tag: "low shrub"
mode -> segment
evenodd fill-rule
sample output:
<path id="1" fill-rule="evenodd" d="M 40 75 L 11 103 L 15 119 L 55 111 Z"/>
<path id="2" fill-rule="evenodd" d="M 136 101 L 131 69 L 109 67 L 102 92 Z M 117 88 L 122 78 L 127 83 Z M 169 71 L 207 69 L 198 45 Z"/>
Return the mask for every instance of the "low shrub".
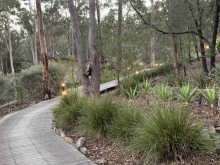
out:
<path id="1" fill-rule="evenodd" d="M 20 78 L 18 82 L 18 83 L 24 87 L 29 94 L 31 93 L 35 93 L 41 91 L 42 91 L 43 82 L 42 79 L 42 66 L 40 65 L 35 65 L 27 69 L 22 71 L 21 74 Z M 52 89 L 51 90 L 56 93 L 57 92 L 59 91 L 59 85 L 60 83 L 63 79 L 65 75 L 63 71 L 59 67 L 56 63 L 49 63 L 48 68 L 50 84 Z"/>
<path id="2" fill-rule="evenodd" d="M 146 79 L 147 78 L 155 77 L 156 76 L 165 74 L 170 73 L 173 69 L 173 64 L 169 64 L 169 63 L 167 64 L 163 64 L 162 66 L 158 66 L 158 67 L 150 69 L 151 70 L 146 70 L 142 71 L 138 74 L 133 75 L 132 77 L 139 81 L 140 82 Z"/>
<path id="3" fill-rule="evenodd" d="M 118 114 L 119 104 L 112 102 L 114 101 L 107 97 L 103 97 L 105 98 L 100 98 L 100 99 L 96 101 L 91 99 L 89 103 L 89 105 L 86 110 L 85 108 L 83 115 L 79 118 L 79 125 L 78 130 L 82 133 L 95 135 L 96 137 L 105 136 L 109 132 L 109 128 L 112 123 L 113 118 Z"/>
<path id="4" fill-rule="evenodd" d="M 200 71 L 196 73 L 193 77 L 195 85 L 199 87 L 197 88 L 203 89 L 207 86 L 209 85 L 209 77 L 202 71 Z"/>
<path id="5" fill-rule="evenodd" d="M 186 84 L 186 80 L 184 76 L 180 74 L 167 74 L 166 79 L 167 84 L 170 86 L 180 86 L 181 87 L 185 85 Z"/>
<path id="6" fill-rule="evenodd" d="M 137 98 L 140 92 L 140 90 L 138 86 L 137 85 L 134 89 L 130 88 L 127 92 L 126 90 L 126 95 L 128 98 L 133 100 Z"/>
<path id="7" fill-rule="evenodd" d="M 164 103 L 165 103 L 173 98 L 173 94 L 171 89 L 167 87 L 169 86 L 166 84 L 158 84 L 155 89 L 155 95 L 157 98 L 162 100 L 163 102 Z"/>
<path id="8" fill-rule="evenodd" d="M 214 88 L 216 87 L 209 88 L 211 87 L 201 90 L 200 91 L 203 97 L 210 103 L 210 107 L 213 114 L 213 115 L 215 114 L 214 109 L 214 105 L 217 100 L 218 95 L 218 91 Z"/>
<path id="9" fill-rule="evenodd" d="M 143 93 L 148 94 L 152 86 L 151 81 L 147 79 L 145 80 L 143 80 L 142 92 L 145 92 Z"/>
<path id="10" fill-rule="evenodd" d="M 128 92 L 135 89 L 136 88 L 138 88 L 138 86 L 139 82 L 135 79 L 132 77 L 127 77 L 123 79 L 120 83 L 120 90 L 122 91 L 123 95 L 129 98 L 129 96 Z M 136 89 L 138 90 L 140 89 Z"/>
<path id="11" fill-rule="evenodd" d="M 188 105 L 188 104 L 193 98 L 196 94 L 196 92 L 197 88 L 191 88 L 189 84 L 188 85 L 182 86 L 177 94 L 180 100 L 184 102 L 185 102 L 186 105 Z"/>
<path id="12" fill-rule="evenodd" d="M 112 124 L 110 127 L 110 136 L 117 139 L 122 142 L 125 143 L 129 143 L 129 142 L 133 137 L 134 131 L 136 127 L 139 123 L 143 122 L 144 118 L 140 110 L 135 107 L 129 106 L 124 106 L 123 108 L 119 110 L 117 115 L 113 120 Z"/>
<path id="13" fill-rule="evenodd" d="M 167 107 L 165 108 L 159 108 L 155 111 L 152 112 L 143 124 L 137 126 L 134 137 L 132 141 L 132 147 L 138 151 L 142 153 L 146 161 L 146 162 L 151 161 L 155 162 L 161 160 L 172 160 L 185 159 L 194 156 L 199 153 L 206 151 L 208 142 L 202 131 L 201 127 L 197 124 L 191 122 L 188 112 L 184 109 L 171 107 Z"/>
<path id="14" fill-rule="evenodd" d="M 15 81 L 13 77 L 13 75 L 1 75 L 0 73 L 0 87 L 1 85 L 0 92 L 0 105 L 2 105 L 8 103 L 8 102 L 13 101 L 17 99 L 16 96 L 16 89 L 14 81 Z"/>
<path id="15" fill-rule="evenodd" d="M 77 126 L 79 117 L 82 115 L 84 107 L 85 109 L 88 103 L 88 99 L 80 96 L 76 93 L 70 93 L 67 95 L 62 97 L 58 106 L 54 109 L 53 114 L 55 119 L 55 123 L 58 128 L 61 128 L 65 130 L 69 130 L 74 127 Z"/>

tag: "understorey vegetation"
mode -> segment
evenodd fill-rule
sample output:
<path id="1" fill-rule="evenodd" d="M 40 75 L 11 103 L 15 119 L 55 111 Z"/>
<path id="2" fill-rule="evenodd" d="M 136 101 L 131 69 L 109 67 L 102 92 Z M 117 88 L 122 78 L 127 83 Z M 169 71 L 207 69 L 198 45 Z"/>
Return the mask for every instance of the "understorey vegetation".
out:
<path id="1" fill-rule="evenodd" d="M 60 103 L 54 111 L 55 120 L 56 126 L 67 131 L 72 131 L 78 134 L 99 139 L 106 138 L 117 143 L 126 148 L 131 152 L 139 155 L 139 164 L 159 164 L 162 162 L 191 162 L 191 160 L 209 157 L 210 158 L 219 157 L 219 147 L 220 136 L 214 131 L 207 128 L 213 125 L 219 118 L 218 107 L 217 103 L 219 78 L 218 74 L 214 77 L 202 74 L 198 71 L 189 79 L 185 78 L 184 84 L 180 81 L 176 81 L 178 75 L 175 75 L 175 79 L 173 83 L 162 76 L 157 80 L 149 76 L 147 72 L 142 75 L 136 74 L 124 78 L 120 83 L 120 87 L 114 94 L 110 93 L 103 96 L 92 98 L 88 96 L 80 96 L 74 92 L 69 92 L 68 95 L 62 97 Z M 204 109 L 203 104 L 207 107 L 205 113 L 203 110 L 197 113 L 197 109 Z M 215 68 L 215 72 L 218 73 L 219 68 Z M 198 103 L 198 107 L 194 107 L 194 103 Z M 170 74 L 168 77 L 172 78 L 173 74 Z M 203 113 L 205 116 L 200 115 Z M 153 74 L 155 71 L 151 71 Z"/>
<path id="2" fill-rule="evenodd" d="M 214 152 L 215 144 L 209 133 L 203 131 L 203 126 L 194 121 L 192 121 L 187 107 L 183 106 L 176 107 L 167 103 L 152 109 L 147 112 L 143 109 L 137 107 L 130 102 L 116 102 L 106 96 L 97 99 L 81 96 L 75 93 L 71 93 L 66 96 L 63 96 L 60 103 L 54 112 L 56 126 L 67 131 L 73 130 L 82 135 L 93 136 L 96 138 L 107 137 L 110 139 L 115 140 L 132 151 L 137 152 L 142 157 L 141 161 L 145 164 L 156 164 L 161 161 L 173 161 L 189 159 L 205 153 Z"/>

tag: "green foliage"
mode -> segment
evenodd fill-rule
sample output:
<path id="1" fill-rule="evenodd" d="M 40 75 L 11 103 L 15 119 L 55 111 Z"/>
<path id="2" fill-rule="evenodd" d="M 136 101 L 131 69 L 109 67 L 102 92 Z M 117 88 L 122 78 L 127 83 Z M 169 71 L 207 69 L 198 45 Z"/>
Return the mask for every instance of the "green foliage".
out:
<path id="1" fill-rule="evenodd" d="M 185 77 L 180 74 L 168 74 L 166 77 L 166 81 L 169 86 L 183 86 L 186 82 Z"/>
<path id="2" fill-rule="evenodd" d="M 74 88 L 78 88 L 77 87 L 79 84 L 78 79 L 74 77 L 71 78 L 71 79 L 67 84 L 68 87 L 76 89 Z"/>
<path id="3" fill-rule="evenodd" d="M 213 69 L 211 73 L 212 77 L 214 77 L 214 80 L 216 84 L 220 85 L 220 67 L 217 67 Z"/>
<path id="4" fill-rule="evenodd" d="M 147 70 L 145 70 L 138 74 L 135 74 L 133 77 L 139 81 L 141 82 L 142 81 L 147 78 L 155 77 L 156 76 L 165 74 L 170 73 L 173 69 L 173 65 L 168 63 L 169 64 L 163 64 L 162 66 L 158 66 L 158 67 Z"/>
<path id="5" fill-rule="evenodd" d="M 152 85 L 151 84 L 150 80 L 146 79 L 143 81 L 143 85 L 142 90 L 145 94 L 149 94 L 148 93 Z"/>
<path id="6" fill-rule="evenodd" d="M 168 88 L 167 84 L 160 84 L 156 86 L 155 92 L 155 96 L 163 101 L 163 103 L 167 102 L 168 100 L 172 99 L 172 90 Z"/>
<path id="7" fill-rule="evenodd" d="M 58 128 L 61 128 L 65 130 L 69 130 L 75 126 L 77 125 L 79 117 L 82 115 L 83 108 L 87 106 L 88 103 L 86 98 L 82 97 L 81 97 L 76 93 L 70 93 L 67 95 L 62 97 L 58 106 L 54 109 L 53 113 L 55 118 L 55 123 Z"/>
<path id="8" fill-rule="evenodd" d="M 123 106 L 123 108 L 119 110 L 117 115 L 113 120 L 111 127 L 110 125 L 110 130 L 109 132 L 112 137 L 117 139 L 124 143 L 129 143 L 129 142 L 133 137 L 134 131 L 136 126 L 142 122 L 143 122 L 144 118 L 140 110 L 135 107 L 129 106 Z"/>
<path id="9" fill-rule="evenodd" d="M 209 81 L 208 77 L 203 71 L 199 71 L 201 72 L 196 73 L 193 77 L 195 83 L 198 87 L 199 88 L 203 89 L 208 85 Z"/>
<path id="10" fill-rule="evenodd" d="M 110 98 L 106 97 L 104 98 L 102 98 L 96 101 L 94 100 L 90 100 L 89 105 L 84 111 L 84 114 L 80 117 L 79 121 L 79 125 L 78 130 L 83 133 L 90 134 L 94 135 L 98 137 L 102 135 L 104 136 L 109 132 L 109 128 L 112 123 L 113 118 L 117 115 L 119 107 L 119 105 L 113 102 Z"/>
<path id="11" fill-rule="evenodd" d="M 214 87 L 212 88 L 207 88 L 203 90 L 199 90 L 201 91 L 201 93 L 206 100 L 211 104 L 211 109 L 213 107 L 215 102 L 217 98 L 217 93 L 218 93 Z"/>
<path id="12" fill-rule="evenodd" d="M 100 79 L 101 83 L 103 83 L 108 82 L 113 80 L 117 78 L 116 77 L 114 69 L 113 64 L 109 62 L 106 63 L 102 65 L 101 66 L 101 72 L 100 70 L 101 74 L 100 73 L 101 77 L 101 81 Z"/>
<path id="13" fill-rule="evenodd" d="M 33 93 L 37 91 L 42 90 L 42 84 L 43 86 L 42 77 L 42 66 L 40 65 L 37 65 L 33 66 L 28 69 L 22 71 L 21 76 L 19 82 L 19 84 L 22 84 L 27 91 L 29 93 Z M 59 89 L 59 85 L 65 75 L 60 67 L 55 63 L 49 63 L 48 68 L 49 78 L 51 86 L 53 92 L 57 92 Z"/>
<path id="14" fill-rule="evenodd" d="M 161 160 L 176 160 L 179 158 L 184 159 L 195 155 L 200 152 L 205 150 L 207 146 L 207 141 L 203 134 L 200 126 L 196 124 L 191 122 L 189 115 L 185 109 L 176 109 L 173 107 L 166 108 L 159 108 L 149 115 L 145 122 L 138 126 L 136 129 L 133 141 L 131 146 L 135 149 L 143 154 L 146 159 L 154 159 L 156 165 L 156 161 Z"/>
<path id="15" fill-rule="evenodd" d="M 211 149 L 212 154 L 213 153 L 217 153 L 215 154 L 220 155 L 220 135 L 218 133 L 208 132 L 207 131 L 208 138 L 214 143 L 210 143 L 210 146 L 214 145 L 213 146 Z"/>
<path id="16" fill-rule="evenodd" d="M 7 103 L 11 101 L 14 101 L 16 99 L 15 96 L 15 92 L 16 86 L 15 88 L 14 81 L 15 81 L 12 75 L 7 75 L 7 76 L 0 74 L 0 87 L 1 85 L 0 92 L 0 105 L 6 104 Z"/>
<path id="17" fill-rule="evenodd" d="M 178 92 L 179 99 L 187 104 L 190 102 L 195 95 L 196 89 L 198 88 L 191 88 L 189 84 L 181 87 L 180 86 L 179 94 Z"/>
<path id="18" fill-rule="evenodd" d="M 127 92 L 131 90 L 135 90 L 133 89 L 137 88 L 137 86 L 139 83 L 137 80 L 131 77 L 127 77 L 123 79 L 120 83 L 120 88 L 121 90 L 124 95 L 124 96 L 129 97 L 128 93 Z"/>
<path id="19" fill-rule="evenodd" d="M 133 100 L 137 98 L 140 91 L 138 86 L 136 86 L 133 90 L 130 86 L 130 88 L 127 92 L 126 90 L 127 95 L 126 96 L 131 99 L 133 99 Z"/>

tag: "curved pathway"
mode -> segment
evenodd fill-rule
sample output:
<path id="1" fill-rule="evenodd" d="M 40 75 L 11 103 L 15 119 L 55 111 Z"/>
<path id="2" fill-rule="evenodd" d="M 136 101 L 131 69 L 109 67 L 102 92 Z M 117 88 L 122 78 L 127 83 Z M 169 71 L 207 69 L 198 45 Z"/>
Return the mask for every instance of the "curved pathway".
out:
<path id="1" fill-rule="evenodd" d="M 0 165 L 90 165 L 94 164 L 71 145 L 67 143 L 61 138 L 51 129 L 52 121 L 52 110 L 56 105 L 59 102 L 58 99 L 54 99 L 42 102 L 18 112 L 11 114 L 6 116 L 0 120 Z"/>
<path id="2" fill-rule="evenodd" d="M 0 120 L 0 165 L 95 165 L 76 149 L 71 145 L 67 143 L 61 138 L 51 129 L 52 121 L 52 109 L 59 103 L 59 99 L 54 99 L 42 102 L 32 106 L 25 109 L 6 116 Z M 100 89 L 101 93 L 105 91 L 116 87 L 118 84 L 116 80 L 114 80 L 109 82 L 101 84 Z"/>

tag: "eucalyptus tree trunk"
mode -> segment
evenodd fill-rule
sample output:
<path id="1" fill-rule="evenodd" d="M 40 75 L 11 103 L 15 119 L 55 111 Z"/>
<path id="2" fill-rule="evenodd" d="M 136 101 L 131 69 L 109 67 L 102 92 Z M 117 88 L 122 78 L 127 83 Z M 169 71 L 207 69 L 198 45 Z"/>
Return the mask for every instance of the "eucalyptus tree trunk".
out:
<path id="1" fill-rule="evenodd" d="M 71 30 L 71 52 L 74 57 L 77 57 L 77 52 L 75 40 L 74 35 L 74 31 L 72 27 Z"/>
<path id="2" fill-rule="evenodd" d="M 4 31 L 5 29 L 5 37 L 4 35 L 5 39 L 6 45 L 9 52 L 9 56 L 11 71 L 12 75 L 15 75 L 15 72 L 13 60 L 13 50 L 11 40 L 11 31 L 9 21 L 8 23 L 9 19 L 5 24 L 4 29 L 5 27 Z"/>
<path id="3" fill-rule="evenodd" d="M 152 67 L 155 66 L 156 62 L 155 46 L 155 34 L 153 31 L 151 35 L 150 46 L 150 50 L 151 64 Z M 154 0 L 150 0 L 151 2 L 151 24 L 154 24 L 154 16 L 153 18 L 154 10 Z"/>
<path id="4" fill-rule="evenodd" d="M 68 6 L 71 18 L 72 26 L 73 31 L 74 29 L 74 34 L 77 50 L 77 56 L 79 63 L 80 73 L 82 82 L 83 92 L 88 95 L 89 93 L 90 95 L 90 84 L 89 77 L 85 75 L 86 69 L 86 58 L 85 47 L 84 49 L 81 33 L 79 27 L 78 17 L 77 19 L 75 4 L 74 6 L 73 0 L 68 0 Z"/>
<path id="5" fill-rule="evenodd" d="M 172 40 L 171 38 L 172 42 L 172 54 L 174 62 L 173 66 L 174 64 L 174 70 L 175 74 L 178 74 L 179 72 L 179 68 L 178 64 L 179 60 L 177 49 L 177 39 L 175 34 L 172 34 Z"/>
<path id="6" fill-rule="evenodd" d="M 206 58 L 205 48 L 204 44 L 205 45 L 203 40 L 200 36 L 199 38 L 200 48 L 202 61 L 202 65 L 204 72 L 208 74 L 209 71 L 208 70 Z M 195 25 L 197 28 L 197 30 L 201 37 L 202 35 L 203 37 L 202 24 L 202 9 L 200 7 L 200 2 L 201 1 L 197 0 L 197 8 L 199 16 L 199 21 L 195 20 L 194 23 L 195 21 Z"/>
<path id="7" fill-rule="evenodd" d="M 178 14 L 176 7 L 177 9 L 177 1 L 175 0 L 169 0 L 167 5 L 168 5 L 169 13 L 168 17 L 169 23 L 169 27 L 170 31 L 176 31 L 179 27 L 179 26 L 176 22 L 178 18 L 177 16 L 176 18 L 177 12 Z M 177 42 L 177 35 L 173 33 L 171 33 L 170 38 L 171 36 L 172 53 L 173 62 L 174 72 L 175 74 L 179 74 L 179 58 L 177 48 L 178 43 Z"/>
<path id="8" fill-rule="evenodd" d="M 0 61 L 1 68 L 0 66 L 1 69 L 3 75 L 4 73 L 4 67 L 3 58 L 0 58 L 1 63 Z"/>
<path id="9" fill-rule="evenodd" d="M 100 65 L 99 58 L 96 45 L 96 38 L 97 30 L 95 14 L 95 0 L 89 0 L 89 51 L 90 55 L 91 69 L 91 83 L 92 89 L 91 94 L 94 95 L 99 95 L 100 91 Z"/>
<path id="10" fill-rule="evenodd" d="M 49 79 L 48 74 L 48 67 L 47 52 L 45 36 L 43 23 L 43 19 L 41 7 L 41 0 L 36 0 L 37 15 L 38 29 L 39 35 L 39 39 L 41 51 L 42 64 L 43 80 L 43 84 L 44 96 L 43 94 L 44 100 L 51 99 L 51 92 Z"/>
<path id="11" fill-rule="evenodd" d="M 193 36 L 193 42 L 195 51 L 197 58 L 197 60 L 200 60 L 198 48 L 198 47 L 197 43 L 198 45 L 196 37 L 197 36 Z"/>
<path id="12" fill-rule="evenodd" d="M 197 10 L 196 8 L 198 15 L 197 13 L 198 17 L 198 18 L 196 17 L 195 12 L 191 5 L 189 3 L 188 6 L 189 10 L 192 16 L 195 26 L 200 37 L 199 38 L 199 42 L 201 54 L 201 57 L 203 70 L 207 75 L 209 71 L 208 70 L 206 58 L 205 46 L 203 45 L 205 45 L 203 39 L 202 40 L 203 35 L 202 24 L 203 23 L 202 19 L 202 15 L 203 11 L 200 6 L 200 0 L 196 0 L 196 4 Z M 195 46 L 196 53 L 197 51 L 196 38 L 194 41 L 195 43 L 196 48 Z M 197 56 L 198 58 L 198 55 Z"/>
<path id="13" fill-rule="evenodd" d="M 118 47 L 117 62 L 116 61 L 117 65 L 116 67 L 117 79 L 119 85 L 120 82 L 120 74 L 121 70 L 122 56 L 122 16 L 123 18 L 122 11 L 122 0 L 118 0 L 118 35 L 117 33 L 118 37 L 117 42 Z"/>
<path id="14" fill-rule="evenodd" d="M 103 49 L 102 36 L 101 23 L 100 8 L 100 0 L 96 0 L 96 4 L 97 16 L 98 30 L 98 35 L 99 43 L 98 41 L 99 45 L 98 43 L 99 47 L 99 51 L 100 61 L 102 64 L 106 61 L 105 60 Z"/>
<path id="15" fill-rule="evenodd" d="M 211 66 L 210 70 L 214 68 L 215 68 L 215 55 L 216 57 L 215 53 L 216 53 L 215 49 L 216 45 L 216 41 L 218 32 L 219 21 L 220 9 L 220 0 L 215 0 L 216 3 L 214 16 L 213 23 L 214 21 L 213 29 L 212 42 L 211 49 L 211 53 L 210 68 Z"/>
<path id="16" fill-rule="evenodd" d="M 36 21 L 35 17 L 36 13 L 36 10 L 33 11 L 32 8 L 31 4 L 31 0 L 27 1 L 29 2 L 29 8 L 31 16 L 31 20 L 33 23 L 33 34 L 30 34 L 29 39 L 30 39 L 30 43 L 32 55 L 33 63 L 36 64 L 38 63 L 37 52 L 37 43 L 36 39 L 37 41 L 36 30 Z M 34 16 L 31 15 L 33 14 Z"/>
<path id="17" fill-rule="evenodd" d="M 5 38 L 6 46 L 9 52 L 9 56 L 11 71 L 11 73 L 13 77 L 14 94 L 14 96 L 17 100 L 17 94 L 16 83 L 15 72 L 13 60 L 13 52 L 12 43 L 10 24 L 9 20 L 7 20 L 4 27 L 5 29 L 4 28 L 5 33 L 4 38 Z M 6 60 L 6 65 L 7 63 L 7 58 Z M 7 69 L 7 64 L 6 67 Z"/>

